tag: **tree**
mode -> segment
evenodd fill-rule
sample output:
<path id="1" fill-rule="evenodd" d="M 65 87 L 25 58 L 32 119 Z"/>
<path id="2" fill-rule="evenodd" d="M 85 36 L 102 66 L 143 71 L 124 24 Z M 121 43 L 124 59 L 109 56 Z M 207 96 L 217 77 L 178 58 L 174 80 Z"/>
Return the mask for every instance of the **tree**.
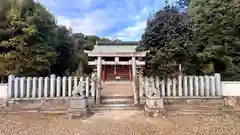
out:
<path id="1" fill-rule="evenodd" d="M 240 80 L 240 65 L 239 67 L 240 59 L 240 20 L 240 10 L 239 5 L 233 0 L 193 0 L 191 12 L 191 20 L 193 24 L 192 30 L 194 34 L 192 42 L 196 47 L 197 52 L 195 56 L 196 56 L 195 62 L 198 69 L 202 74 L 213 73 L 217 72 L 222 74 L 225 80 Z"/>
<path id="2" fill-rule="evenodd" d="M 74 55 L 72 54 L 75 54 L 74 50 L 74 46 L 72 41 L 71 40 L 71 31 L 64 26 L 58 26 L 55 30 L 55 37 L 53 41 L 53 45 L 54 49 L 57 54 L 56 62 L 51 66 L 51 73 L 61 76 L 66 75 L 68 74 L 65 72 L 72 72 L 72 68 L 74 64 L 72 63 L 74 59 Z"/>
<path id="3" fill-rule="evenodd" d="M 84 71 L 84 68 L 86 68 L 88 64 L 88 60 L 87 56 L 84 52 L 84 51 L 86 48 L 86 41 L 84 35 L 85 34 L 79 33 L 74 33 L 73 35 L 72 33 L 71 39 L 73 43 L 74 47 L 74 51 L 73 55 L 74 59 L 73 62 L 75 65 L 73 68 L 74 71 L 75 69 L 75 73 L 78 77 L 79 76 L 83 75 Z"/>
<path id="4" fill-rule="evenodd" d="M 72 34 L 72 32 L 64 26 L 57 26 L 55 19 L 52 14 L 47 11 L 40 3 L 37 3 L 32 0 L 2 0 L 0 3 L 0 76 L 3 81 L 10 73 L 18 76 L 47 76 L 53 73 L 61 76 L 74 74 L 78 75 L 82 75 L 88 71 L 88 59 L 86 54 L 84 54 L 84 50 L 92 50 L 97 40 L 109 40 L 107 39 L 102 39 L 97 36 L 85 36 L 81 33 L 76 33 Z"/>
<path id="5" fill-rule="evenodd" d="M 0 37 L 0 45 L 1 51 L 0 56 L 0 60 L 3 75 L 13 74 L 22 76 L 25 75 L 36 76 L 42 75 L 46 75 L 48 72 L 52 63 L 54 62 L 55 54 L 54 50 L 51 46 L 50 42 L 53 37 L 53 30 L 56 26 L 55 19 L 42 5 L 38 4 L 31 0 L 18 1 L 16 0 L 7 0 L 7 4 L 3 4 L 4 10 L 3 14 L 1 14 L 2 18 L 1 19 L 6 21 L 1 27 L 2 31 Z"/>
<path id="6" fill-rule="evenodd" d="M 147 75 L 154 75 L 163 76 L 172 75 L 178 72 L 178 64 L 186 65 L 186 60 L 190 55 L 191 51 L 191 47 L 187 44 L 189 36 L 188 36 L 191 32 L 188 26 L 188 18 L 187 14 L 178 12 L 175 8 L 167 6 L 162 10 L 158 11 L 153 17 L 148 20 L 147 27 L 142 35 L 142 39 L 141 44 L 138 48 L 139 51 L 150 50 L 150 52 L 147 56 L 146 69 L 145 71 Z"/>
<path id="7" fill-rule="evenodd" d="M 88 50 L 93 50 L 94 47 L 96 43 L 96 41 L 99 41 L 101 39 L 99 37 L 94 35 L 95 36 L 85 36 L 86 43 L 85 44 L 85 49 Z"/>

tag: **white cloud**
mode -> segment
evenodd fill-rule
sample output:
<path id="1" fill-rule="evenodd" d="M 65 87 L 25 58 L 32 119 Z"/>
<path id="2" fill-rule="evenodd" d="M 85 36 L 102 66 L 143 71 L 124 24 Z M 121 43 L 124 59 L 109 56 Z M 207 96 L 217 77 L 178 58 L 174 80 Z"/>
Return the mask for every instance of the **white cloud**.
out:
<path id="1" fill-rule="evenodd" d="M 83 17 L 75 18 L 67 18 L 63 16 L 58 16 L 57 19 L 58 24 L 65 25 L 69 27 L 72 27 L 74 33 L 75 32 L 80 32 L 85 34 L 88 35 L 100 34 L 109 27 L 111 27 L 113 21 L 107 21 L 106 14 L 105 12 L 101 10 L 97 10 L 97 11 L 92 12 L 84 15 Z"/>
<path id="2" fill-rule="evenodd" d="M 124 41 L 139 40 L 140 40 L 141 36 L 144 31 L 144 30 L 146 27 L 146 23 L 148 18 L 150 14 L 152 9 L 148 6 L 145 6 L 137 15 L 133 16 L 133 19 L 138 22 L 135 23 L 135 24 L 117 32 L 109 37 L 111 37 L 111 39 L 115 39 L 116 38 Z"/>
<path id="3" fill-rule="evenodd" d="M 145 27 L 147 18 L 148 18 L 150 13 L 151 13 L 156 9 L 161 6 L 162 0 L 118 0 L 120 1 L 114 0 L 73 0 L 69 1 L 65 0 L 34 0 L 38 1 L 47 7 L 51 13 L 53 13 L 56 17 L 58 24 L 65 25 L 72 28 L 73 32 L 80 32 L 86 35 L 96 35 L 101 36 L 105 35 L 114 39 L 118 38 L 122 40 L 139 40 L 143 31 Z"/>
<path id="4" fill-rule="evenodd" d="M 133 26 L 128 27 L 124 29 L 119 32 L 118 32 L 113 36 L 116 37 L 118 39 L 126 41 L 137 40 L 139 40 L 142 34 L 143 33 L 146 26 L 146 21 L 141 21 L 143 22 L 139 22 L 137 23 Z"/>

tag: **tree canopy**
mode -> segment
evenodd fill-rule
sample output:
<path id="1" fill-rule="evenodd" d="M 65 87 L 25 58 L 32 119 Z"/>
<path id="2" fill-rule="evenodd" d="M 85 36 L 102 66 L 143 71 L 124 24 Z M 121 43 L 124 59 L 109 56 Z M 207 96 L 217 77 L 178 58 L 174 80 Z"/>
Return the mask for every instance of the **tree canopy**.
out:
<path id="1" fill-rule="evenodd" d="M 153 76 L 173 76 L 180 73 L 195 75 L 200 75 L 211 74 L 217 72 L 222 74 L 224 80 L 240 80 L 240 13 L 240 3 L 236 0 L 178 0 L 178 6 L 170 6 L 166 0 L 166 4 L 165 8 L 161 9 L 148 19 L 147 26 L 142 36 L 141 44 L 137 49 L 138 51 L 149 50 L 146 60 L 145 74 Z M 69 29 L 64 26 L 57 25 L 55 17 L 43 6 L 33 0 L 2 0 L 0 3 L 0 76 L 0 80 L 4 80 L 9 74 L 14 74 L 18 76 L 47 76 L 52 73 L 60 76 L 67 75 L 83 75 L 92 72 L 88 65 L 88 58 L 84 50 L 93 50 L 96 41 L 112 41 L 106 38 L 101 38 L 95 35 L 84 35 L 84 33 L 74 33 Z M 113 42 L 122 42 L 117 39 Z M 182 10 L 183 7 L 188 10 Z"/>
<path id="2" fill-rule="evenodd" d="M 144 50 L 151 50 L 147 57 L 146 69 L 145 71 L 147 75 L 156 75 L 160 76 L 171 75 L 177 72 L 179 64 L 187 64 L 185 59 L 187 59 L 191 52 L 189 47 L 186 43 L 188 42 L 189 34 L 191 34 L 191 31 L 188 26 L 188 18 L 187 14 L 178 12 L 177 8 L 171 7 L 166 7 L 162 10 L 156 12 L 154 16 L 148 20 L 147 27 L 144 32 L 142 36 L 141 44 L 138 48 L 139 51 Z"/>
<path id="3" fill-rule="evenodd" d="M 216 73 L 221 73 L 225 80 L 240 80 L 239 49 L 240 23 L 239 19 L 240 15 L 239 1 L 231 0 L 180 0 L 177 3 L 182 7 L 188 7 L 188 10 L 181 12 L 175 7 L 170 7 L 167 3 L 165 8 L 160 10 L 152 17 L 150 17 L 145 31 L 142 36 L 141 46 L 137 50 L 150 50 L 147 59 L 147 65 L 145 71 L 147 75 L 151 75 L 166 76 L 173 75 L 179 72 L 177 65 L 182 65 L 181 71 L 186 74 L 198 75 L 202 75 Z"/>
<path id="4" fill-rule="evenodd" d="M 222 73 L 223 77 L 227 80 L 231 79 L 236 80 L 240 80 L 240 67 L 239 63 L 240 61 L 239 57 L 240 53 L 240 10 L 239 5 L 233 0 L 191 0 L 191 14 L 192 28 L 194 32 L 194 37 L 192 42 L 196 45 L 197 52 L 196 55 L 198 62 L 197 67 L 201 68 L 202 72 L 206 73 L 210 73 L 217 72 Z"/>
<path id="5" fill-rule="evenodd" d="M 87 57 L 83 50 L 92 50 L 97 40 L 107 40 L 94 35 L 90 36 L 86 36 L 81 33 L 72 33 L 72 31 L 64 26 L 58 26 L 56 23 L 55 17 L 50 13 L 39 3 L 37 3 L 32 0 L 5 0 L 0 2 L 0 76 L 3 78 L 10 74 L 14 74 L 20 76 L 47 76 L 52 73 L 58 75 L 70 75 L 74 74 L 81 75 L 86 73 L 87 63 Z"/>

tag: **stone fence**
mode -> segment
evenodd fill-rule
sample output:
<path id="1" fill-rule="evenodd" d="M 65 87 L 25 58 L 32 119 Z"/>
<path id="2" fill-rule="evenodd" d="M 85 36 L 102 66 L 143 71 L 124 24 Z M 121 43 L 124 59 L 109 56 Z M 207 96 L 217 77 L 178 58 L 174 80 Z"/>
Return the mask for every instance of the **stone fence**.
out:
<path id="1" fill-rule="evenodd" d="M 80 111 L 83 114 L 87 114 L 88 108 L 93 104 L 100 103 L 100 95 L 99 91 L 100 87 L 95 74 L 90 75 L 92 76 L 80 77 L 57 77 L 56 75 L 52 75 L 49 77 L 18 77 L 13 75 L 9 75 L 7 84 L 1 84 L 0 99 L 0 111 L 24 111 L 28 110 L 43 111 L 64 111 L 68 110 L 70 118 L 76 112 L 78 115 Z"/>
<path id="2" fill-rule="evenodd" d="M 138 76 L 138 86 L 137 86 L 140 99 L 144 99 L 139 101 L 145 104 L 145 113 L 148 115 L 164 115 L 165 109 L 165 103 L 171 101 L 171 104 L 186 103 L 192 103 L 200 105 L 205 104 L 216 106 L 214 105 L 222 105 L 235 106 L 240 105 L 240 94 L 239 90 L 240 86 L 240 82 L 222 82 L 221 79 L 220 74 L 217 73 L 211 76 L 184 76 L 180 75 L 175 78 L 166 78 L 161 80 L 157 77 L 148 77 Z"/>
<path id="3" fill-rule="evenodd" d="M 157 77 L 147 77 L 139 76 L 139 93 L 140 97 L 148 96 L 149 97 L 153 97 L 172 98 L 186 98 L 190 97 L 194 98 L 194 97 L 198 98 L 201 97 L 205 98 L 210 97 L 218 97 L 222 96 L 221 83 L 221 81 L 220 74 L 215 74 L 212 76 L 184 76 L 180 75 L 176 78 L 166 78 L 162 80 L 161 80 Z"/>
<path id="4" fill-rule="evenodd" d="M 100 104 L 101 95 L 100 92 L 100 83 L 95 74 L 90 75 L 92 76 L 80 77 L 57 77 L 56 75 L 52 75 L 49 77 L 19 77 L 10 75 L 8 79 L 8 84 L 0 84 L 0 111 L 4 101 L 5 103 L 6 101 L 5 110 L 13 110 L 17 111 L 26 109 L 43 110 L 50 110 L 54 111 L 59 110 L 71 110 L 68 112 L 77 112 L 79 109 L 83 112 L 87 112 L 88 108 L 91 108 L 93 104 Z M 215 100 L 232 99 L 231 102 L 225 102 L 229 105 L 231 104 L 236 105 L 237 101 L 235 97 L 240 98 L 240 82 L 222 82 L 221 79 L 220 74 L 215 74 L 211 76 L 184 76 L 180 75 L 175 78 L 166 78 L 161 80 L 157 77 L 148 77 L 138 76 L 133 89 L 135 96 L 133 96 L 137 99 L 135 103 L 145 104 L 145 112 L 160 112 L 165 109 L 164 104 L 164 100 L 172 100 L 181 99 L 185 100 L 196 99 L 206 100 L 211 99 Z M 144 102 L 139 102 L 138 98 L 143 99 Z"/>
<path id="5" fill-rule="evenodd" d="M 38 99 L 45 98 L 65 98 L 72 97 L 74 93 L 73 93 L 78 87 L 78 92 L 79 96 L 83 96 L 90 97 L 95 96 L 96 83 L 95 74 L 90 77 L 60 77 L 56 77 L 56 75 L 52 75 L 49 77 L 16 77 L 12 75 L 10 75 L 8 79 L 8 99 L 11 100 L 17 100 L 28 99 L 35 98 L 33 99 L 40 98 Z"/>

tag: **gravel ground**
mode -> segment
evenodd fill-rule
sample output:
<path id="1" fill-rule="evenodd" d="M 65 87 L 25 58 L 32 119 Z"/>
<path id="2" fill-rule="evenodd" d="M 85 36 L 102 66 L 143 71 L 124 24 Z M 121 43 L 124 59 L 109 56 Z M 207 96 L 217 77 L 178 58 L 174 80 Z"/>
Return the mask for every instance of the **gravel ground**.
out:
<path id="1" fill-rule="evenodd" d="M 119 111 L 112 111 L 110 112 L 98 113 L 84 120 L 78 119 L 67 119 L 66 116 L 60 115 L 54 115 L 32 114 L 16 114 L 0 115 L 0 135 L 236 135 L 240 134 L 240 117 L 236 115 L 228 114 L 222 114 L 218 116 L 208 115 L 200 116 L 202 115 L 196 115 L 172 116 L 164 119 L 156 118 L 149 118 L 144 116 L 142 112 L 138 111 L 128 111 L 123 112 Z"/>

